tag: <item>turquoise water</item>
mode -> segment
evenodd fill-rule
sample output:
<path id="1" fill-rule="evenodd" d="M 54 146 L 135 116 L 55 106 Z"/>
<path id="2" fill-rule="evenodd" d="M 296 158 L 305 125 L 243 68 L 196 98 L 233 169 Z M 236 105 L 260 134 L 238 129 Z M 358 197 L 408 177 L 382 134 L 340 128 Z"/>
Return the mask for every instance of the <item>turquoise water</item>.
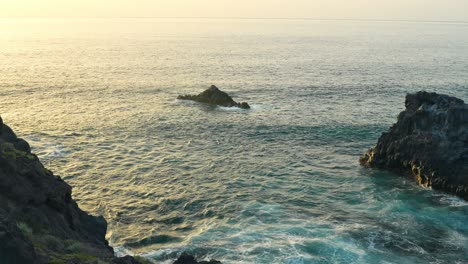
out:
<path id="1" fill-rule="evenodd" d="M 357 160 L 396 119 L 396 115 L 404 109 L 404 94 L 424 89 L 453 95 L 468 101 L 468 24 L 457 23 L 366 22 L 362 21 L 164 19 L 163 19 L 89 19 L 85 20 L 0 20 L 0 112 L 5 122 L 29 141 L 43 162 L 74 187 L 74 196 L 82 209 L 105 216 L 109 223 L 108 238 L 120 253 L 140 254 L 158 262 L 169 262 L 184 250 L 203 258 L 215 258 L 228 263 L 468 263 L 468 203 L 457 198 L 417 186 L 412 180 L 383 171 L 361 168 Z M 236 101 L 249 101 L 253 110 L 238 110 L 175 100 L 178 94 L 197 93 L 214 84 L 232 95 Z"/>

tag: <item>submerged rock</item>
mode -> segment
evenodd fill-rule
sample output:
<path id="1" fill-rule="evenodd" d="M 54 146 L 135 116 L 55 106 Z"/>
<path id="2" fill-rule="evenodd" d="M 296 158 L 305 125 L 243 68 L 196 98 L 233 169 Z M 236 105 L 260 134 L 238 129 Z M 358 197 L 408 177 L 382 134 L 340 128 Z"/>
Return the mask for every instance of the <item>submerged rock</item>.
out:
<path id="1" fill-rule="evenodd" d="M 176 99 L 185 100 L 191 100 L 199 102 L 213 105 L 217 105 L 227 107 L 238 107 L 244 109 L 250 109 L 249 104 L 245 102 L 239 103 L 235 102 L 228 94 L 220 90 L 214 85 L 203 92 L 197 95 L 181 95 Z"/>
<path id="2" fill-rule="evenodd" d="M 221 264 L 221 262 L 214 260 L 206 261 L 202 261 L 198 262 L 195 258 L 195 257 L 186 253 L 184 253 L 172 264 Z"/>
<path id="3" fill-rule="evenodd" d="M 5 264 L 78 263 L 140 263 L 131 257 L 117 258 L 105 238 L 107 224 L 104 218 L 92 216 L 81 210 L 72 198 L 72 187 L 43 166 L 35 154 L 31 153 L 29 145 L 25 140 L 18 138 L 14 132 L 6 125 L 0 117 L 0 263 Z"/>
<path id="4" fill-rule="evenodd" d="M 368 151 L 360 159 L 360 163 L 366 166 L 387 169 L 412 174 L 421 185 L 454 194 L 468 200 L 468 106 L 461 99 L 435 93 L 422 92 L 407 94 L 405 103 L 406 109 L 399 114 L 397 122 L 386 132 L 381 135 L 376 146 Z"/>

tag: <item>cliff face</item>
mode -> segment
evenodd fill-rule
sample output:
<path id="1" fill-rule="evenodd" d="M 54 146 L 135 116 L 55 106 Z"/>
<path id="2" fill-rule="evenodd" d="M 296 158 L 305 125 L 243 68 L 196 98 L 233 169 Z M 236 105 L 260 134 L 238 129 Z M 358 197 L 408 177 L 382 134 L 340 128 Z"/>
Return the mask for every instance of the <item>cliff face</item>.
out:
<path id="1" fill-rule="evenodd" d="M 380 137 L 376 146 L 368 151 L 360 160 L 361 164 L 372 167 L 388 169 L 412 174 L 421 185 L 448 192 L 468 200 L 468 105 L 458 98 L 433 93 L 419 92 L 418 93 L 406 95 L 405 110 L 399 114 L 397 122 L 386 132 Z"/>
<path id="2" fill-rule="evenodd" d="M 0 263 L 7 264 L 64 263 L 97 263 L 98 259 L 102 263 L 138 263 L 132 257 L 122 258 L 114 257 L 113 250 L 105 239 L 107 224 L 104 218 L 91 216 L 79 209 L 76 202 L 71 198 L 72 188 L 60 178 L 44 167 L 39 160 L 36 155 L 32 154 L 28 143 L 18 137 L 8 126 L 4 124 L 0 116 Z"/>
<path id="3" fill-rule="evenodd" d="M 45 263 L 56 264 L 146 264 L 151 262 L 140 257 L 134 258 L 130 256 L 119 258 L 115 257 L 113 250 L 105 239 L 107 224 L 104 218 L 92 216 L 81 210 L 72 198 L 72 187 L 43 166 L 36 155 L 32 153 L 29 144 L 24 140 L 18 137 L 3 121 L 0 116 L 0 264 L 41 264 Z M 193 256 L 182 254 L 175 263 L 221 263 L 213 260 L 197 262 Z"/>

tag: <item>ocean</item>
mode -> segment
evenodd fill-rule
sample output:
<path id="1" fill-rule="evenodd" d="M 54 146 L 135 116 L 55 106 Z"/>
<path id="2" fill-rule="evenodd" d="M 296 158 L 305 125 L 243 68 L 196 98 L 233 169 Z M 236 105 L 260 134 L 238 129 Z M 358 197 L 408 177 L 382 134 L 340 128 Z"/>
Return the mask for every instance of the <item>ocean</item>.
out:
<path id="1" fill-rule="evenodd" d="M 81 208 L 95 215 L 103 215 L 109 222 L 107 237 L 118 254 L 130 253 L 144 256 L 158 263 L 169 263 L 184 251 L 203 259 L 214 258 L 228 263 L 468 263 L 468 202 L 418 185 L 410 178 L 397 176 L 389 172 L 361 167 L 357 160 L 396 120 L 398 113 L 404 109 L 405 94 L 422 90 L 438 92 L 468 100 L 468 23 L 340 20 L 139 18 L 116 19 L 0 19 L 0 113 L 4 121 L 31 144 L 33 150 L 46 166 L 73 186 L 73 195 Z M 218 107 L 176 100 L 178 94 L 197 94 L 213 84 L 227 92 L 237 101 L 246 101 L 252 106 L 251 110 Z"/>

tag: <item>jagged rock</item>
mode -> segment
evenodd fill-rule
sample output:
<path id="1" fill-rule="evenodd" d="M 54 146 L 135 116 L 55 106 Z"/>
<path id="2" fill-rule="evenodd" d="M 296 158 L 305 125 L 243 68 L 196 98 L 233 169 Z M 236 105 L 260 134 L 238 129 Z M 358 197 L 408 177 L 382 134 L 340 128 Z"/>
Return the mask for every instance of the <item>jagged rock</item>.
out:
<path id="1" fill-rule="evenodd" d="M 176 99 L 185 100 L 191 100 L 199 102 L 213 105 L 217 105 L 227 107 L 238 107 L 244 109 L 250 109 L 249 104 L 245 102 L 239 103 L 235 102 L 228 94 L 220 90 L 213 84 L 210 88 L 201 93 L 197 95 L 181 95 Z"/>
<path id="2" fill-rule="evenodd" d="M 182 253 L 181 256 L 172 264 L 221 264 L 221 262 L 219 261 L 214 260 L 206 261 L 202 261 L 198 262 L 195 257 L 186 253 Z"/>
<path id="3" fill-rule="evenodd" d="M 0 118 L 0 264 L 39 264 L 52 262 L 57 263 L 84 263 L 83 258 L 101 260 L 105 263 L 139 263 L 128 257 L 119 262 L 105 238 L 107 224 L 104 218 L 92 216 L 81 210 L 72 198 L 72 187 L 43 166 L 36 155 L 32 154 L 29 145 L 25 140 L 18 138 L 14 132 Z M 66 247 L 75 248 L 78 252 L 72 251 Z"/>
<path id="4" fill-rule="evenodd" d="M 420 92 L 413 94 L 407 94 L 405 103 L 406 109 L 400 113 L 396 124 L 391 127 L 389 131 L 382 134 L 378 141 L 377 145 L 360 158 L 360 163 L 366 166 L 387 169 L 412 174 L 421 185 L 454 194 L 468 200 L 468 105 L 458 98 L 434 93 Z"/>

